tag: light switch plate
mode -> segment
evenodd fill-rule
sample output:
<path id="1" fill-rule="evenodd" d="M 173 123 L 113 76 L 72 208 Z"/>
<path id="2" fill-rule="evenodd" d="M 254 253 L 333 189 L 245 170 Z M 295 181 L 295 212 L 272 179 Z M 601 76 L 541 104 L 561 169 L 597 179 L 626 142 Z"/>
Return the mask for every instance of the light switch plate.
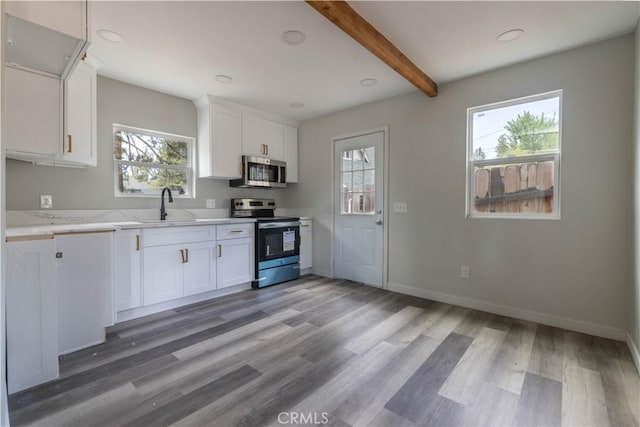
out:
<path id="1" fill-rule="evenodd" d="M 53 205 L 53 199 L 52 195 L 40 195 L 40 208 L 43 209 L 52 209 Z"/>
<path id="2" fill-rule="evenodd" d="M 393 208 L 395 213 L 407 213 L 408 211 L 408 209 L 407 202 L 394 202 Z"/>
<path id="3" fill-rule="evenodd" d="M 210 209 L 214 209 L 216 207 L 215 200 L 216 199 L 206 199 L 206 208 Z"/>

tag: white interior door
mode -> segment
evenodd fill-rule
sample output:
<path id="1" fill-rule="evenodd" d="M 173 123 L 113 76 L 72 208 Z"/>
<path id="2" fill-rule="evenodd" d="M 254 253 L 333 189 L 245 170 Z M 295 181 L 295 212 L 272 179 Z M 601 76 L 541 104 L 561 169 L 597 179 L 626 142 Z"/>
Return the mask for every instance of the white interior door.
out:
<path id="1" fill-rule="evenodd" d="M 342 278 L 381 287 L 383 283 L 383 261 L 384 257 L 383 246 L 384 167 L 384 131 L 367 134 L 335 141 L 335 185 L 334 194 L 335 198 L 334 261 L 335 277 Z"/>

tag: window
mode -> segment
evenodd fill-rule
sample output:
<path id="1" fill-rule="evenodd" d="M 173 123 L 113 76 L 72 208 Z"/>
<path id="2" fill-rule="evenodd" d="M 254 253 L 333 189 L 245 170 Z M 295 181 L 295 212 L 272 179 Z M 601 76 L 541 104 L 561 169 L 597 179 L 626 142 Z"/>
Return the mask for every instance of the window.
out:
<path id="1" fill-rule="evenodd" d="M 193 138 L 134 128 L 114 124 L 114 155 L 115 177 L 115 196 L 158 196 L 164 187 L 170 187 L 175 197 L 194 197 L 193 179 Z"/>
<path id="2" fill-rule="evenodd" d="M 559 183 L 561 140 L 561 116 L 562 90 L 468 109 L 467 158 L 467 217 L 559 218 Z"/>
<path id="3" fill-rule="evenodd" d="M 375 147 L 370 147 L 361 149 L 347 150 L 342 152 L 342 167 L 341 171 L 342 181 L 342 192 L 341 197 L 342 201 L 341 210 L 341 214 L 358 214 L 373 215 L 375 212 Z"/>

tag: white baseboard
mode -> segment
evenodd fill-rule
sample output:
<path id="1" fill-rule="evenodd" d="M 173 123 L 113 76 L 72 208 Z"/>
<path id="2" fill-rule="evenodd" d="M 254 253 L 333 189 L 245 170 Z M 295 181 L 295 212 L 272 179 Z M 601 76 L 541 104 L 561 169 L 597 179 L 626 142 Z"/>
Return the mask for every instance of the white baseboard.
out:
<path id="1" fill-rule="evenodd" d="M 491 313 L 525 320 L 556 327 L 620 341 L 625 341 L 627 338 L 627 333 L 623 330 L 582 321 L 560 317 L 548 314 L 535 312 L 523 309 L 510 307 L 483 301 L 421 289 L 406 286 L 393 283 L 388 283 L 388 290 L 409 295 L 474 309 Z"/>
<path id="2" fill-rule="evenodd" d="M 638 348 L 637 343 L 635 343 L 630 333 L 628 331 L 626 334 L 626 342 L 628 346 L 632 356 L 638 374 L 640 374 L 640 352 Z"/>
<path id="3" fill-rule="evenodd" d="M 322 277 L 333 278 L 333 275 L 331 271 L 327 269 L 318 269 L 314 267 L 313 270 L 313 272 L 314 274 Z"/>

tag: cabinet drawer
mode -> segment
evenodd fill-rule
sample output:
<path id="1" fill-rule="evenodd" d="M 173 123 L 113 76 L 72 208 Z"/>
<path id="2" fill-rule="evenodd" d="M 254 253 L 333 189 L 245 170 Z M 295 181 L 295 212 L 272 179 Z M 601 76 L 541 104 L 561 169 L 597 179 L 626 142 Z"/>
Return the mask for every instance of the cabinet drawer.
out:
<path id="1" fill-rule="evenodd" d="M 233 224 L 217 225 L 217 240 L 235 239 L 238 238 L 253 237 L 255 224 L 253 223 L 243 223 L 239 224 Z"/>
<path id="2" fill-rule="evenodd" d="M 143 230 L 143 246 L 147 247 L 177 244 L 192 243 L 206 241 L 215 241 L 216 237 L 216 233 L 215 226 L 186 226 L 182 227 L 166 227 Z"/>

